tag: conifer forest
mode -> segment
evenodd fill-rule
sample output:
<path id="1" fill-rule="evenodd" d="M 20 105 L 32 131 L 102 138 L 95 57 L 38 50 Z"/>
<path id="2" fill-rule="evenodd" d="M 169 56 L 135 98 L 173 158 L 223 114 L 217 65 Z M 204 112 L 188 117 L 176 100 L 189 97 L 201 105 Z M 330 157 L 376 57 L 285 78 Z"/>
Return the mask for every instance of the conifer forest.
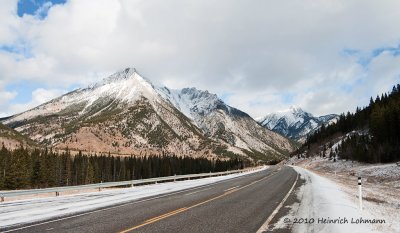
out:
<path id="1" fill-rule="evenodd" d="M 29 150 L 21 147 L 15 150 L 8 150 L 3 146 L 0 151 L 0 190 L 6 190 L 53 187 L 90 184 L 103 182 L 120 181 L 158 177 L 199 173 L 227 171 L 228 170 L 240 169 L 245 166 L 244 162 L 239 159 L 221 160 L 212 160 L 204 158 L 198 158 L 170 156 L 126 157 L 121 157 L 109 155 L 90 155 L 80 152 L 73 157 L 68 151 L 60 153 L 45 149 L 41 150 L 37 149 L 33 150 Z"/>

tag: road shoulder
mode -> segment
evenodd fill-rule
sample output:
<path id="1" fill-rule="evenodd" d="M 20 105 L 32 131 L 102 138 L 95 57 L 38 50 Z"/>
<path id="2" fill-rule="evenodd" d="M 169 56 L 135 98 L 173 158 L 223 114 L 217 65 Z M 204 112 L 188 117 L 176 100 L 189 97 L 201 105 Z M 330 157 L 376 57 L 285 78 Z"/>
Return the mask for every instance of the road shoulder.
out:
<path id="1" fill-rule="evenodd" d="M 364 232 L 380 232 L 377 227 L 378 224 L 363 223 L 354 223 L 360 219 L 367 220 L 380 220 L 375 218 L 366 211 L 360 211 L 357 204 L 335 183 L 308 170 L 298 167 L 294 167 L 301 177 L 301 185 L 297 187 L 291 200 L 285 204 L 285 213 L 281 213 L 280 218 L 275 220 L 274 225 L 270 227 L 270 231 L 277 232 Z"/>

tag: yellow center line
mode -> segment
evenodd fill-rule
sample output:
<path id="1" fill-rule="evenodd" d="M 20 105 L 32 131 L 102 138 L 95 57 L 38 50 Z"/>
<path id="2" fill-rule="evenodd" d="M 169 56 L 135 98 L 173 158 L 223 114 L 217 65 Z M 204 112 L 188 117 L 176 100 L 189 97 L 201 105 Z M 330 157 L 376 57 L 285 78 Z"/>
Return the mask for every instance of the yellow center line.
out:
<path id="1" fill-rule="evenodd" d="M 167 213 L 147 220 L 145 221 L 141 224 L 128 229 L 124 230 L 118 233 L 126 233 L 145 226 L 159 221 L 166 218 L 176 215 L 180 213 L 191 209 L 205 204 L 207 203 L 223 197 L 231 194 L 245 188 L 255 184 L 261 181 L 266 179 L 275 174 L 277 173 L 275 172 L 268 176 L 252 182 L 251 183 L 246 185 L 239 188 L 235 188 L 225 192 L 224 193 L 220 195 L 206 200 L 188 207 L 184 207 Z"/>
<path id="2" fill-rule="evenodd" d="M 121 233 L 125 233 L 142 227 L 150 224 L 156 222 L 173 215 L 177 214 L 186 210 L 186 208 L 181 208 L 177 210 L 176 210 L 160 216 L 147 220 L 143 223 L 134 227 L 128 229 L 120 232 Z"/>
<path id="3" fill-rule="evenodd" d="M 169 216 L 180 212 L 186 209 L 185 207 L 183 208 L 181 208 L 171 212 L 165 214 L 151 219 L 146 220 L 145 222 L 153 222 L 155 220 L 159 220 Z"/>
<path id="4" fill-rule="evenodd" d="M 236 187 L 232 187 L 230 188 L 223 191 L 228 191 L 239 187 L 240 186 L 234 186 Z"/>

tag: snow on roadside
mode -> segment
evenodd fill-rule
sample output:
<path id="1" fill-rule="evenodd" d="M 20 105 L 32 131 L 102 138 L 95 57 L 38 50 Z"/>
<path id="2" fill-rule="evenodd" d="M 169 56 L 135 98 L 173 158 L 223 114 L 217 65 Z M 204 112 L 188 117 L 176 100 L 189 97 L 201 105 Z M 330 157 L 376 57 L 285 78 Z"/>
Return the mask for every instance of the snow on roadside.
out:
<path id="1" fill-rule="evenodd" d="M 312 171 L 333 181 L 341 187 L 344 192 L 348 194 L 352 201 L 357 202 L 358 196 L 354 191 L 357 181 L 358 176 L 362 176 L 363 190 L 363 205 L 366 210 L 374 210 L 369 213 L 378 218 L 384 217 L 388 224 L 374 226 L 381 232 L 400 232 L 400 175 L 400 167 L 394 163 L 386 164 L 368 164 L 352 161 L 339 160 L 334 162 L 326 158 L 317 157 L 298 160 L 294 159 L 290 162 L 295 162 L 297 165 Z"/>
<path id="2" fill-rule="evenodd" d="M 300 203 L 295 203 L 291 208 L 288 215 L 281 218 L 275 225 L 274 229 L 291 227 L 293 232 L 330 232 L 334 233 L 347 232 L 359 233 L 374 232 L 380 232 L 377 226 L 390 223 L 377 223 L 373 224 L 364 222 L 360 223 L 360 219 L 370 221 L 387 221 L 383 217 L 378 219 L 373 217 L 368 211 L 360 211 L 357 203 L 352 200 L 336 183 L 307 170 L 299 167 L 294 167 L 301 177 L 305 182 L 297 191 L 297 197 Z M 293 223 L 297 220 L 304 223 Z M 357 189 L 353 190 L 356 194 Z"/>
<path id="3" fill-rule="evenodd" d="M 120 203 L 124 203 L 147 197 L 174 192 L 209 184 L 246 175 L 264 170 L 269 168 L 265 166 L 257 170 L 241 173 L 193 180 L 189 180 L 140 186 L 129 188 L 125 188 L 109 190 L 98 192 L 79 194 L 69 196 L 65 196 L 41 198 L 0 203 L 0 229 L 7 227 L 36 222 L 62 216 L 91 211 L 96 209 L 115 205 Z"/>

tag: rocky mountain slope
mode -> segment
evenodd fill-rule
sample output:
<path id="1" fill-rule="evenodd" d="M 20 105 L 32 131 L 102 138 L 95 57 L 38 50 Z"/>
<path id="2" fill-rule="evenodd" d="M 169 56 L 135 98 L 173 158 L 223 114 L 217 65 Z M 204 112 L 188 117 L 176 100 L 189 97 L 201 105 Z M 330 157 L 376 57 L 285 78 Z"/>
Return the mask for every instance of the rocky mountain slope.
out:
<path id="1" fill-rule="evenodd" d="M 223 103 L 217 96 L 204 91 L 193 89 L 171 90 L 165 87 L 157 87 L 137 73 L 135 69 L 129 68 L 114 74 L 100 82 L 86 88 L 73 91 L 28 111 L 11 117 L 2 122 L 41 144 L 62 149 L 78 150 L 102 153 L 112 153 L 124 155 L 146 155 L 171 154 L 193 156 L 243 156 L 265 160 L 278 160 L 294 149 L 293 143 L 287 139 L 258 125 L 251 117 L 244 113 Z"/>
<path id="2" fill-rule="evenodd" d="M 0 123 L 0 147 L 4 146 L 8 149 L 14 149 L 18 148 L 22 146 L 25 148 L 37 148 L 39 147 L 34 141 L 27 137 L 21 134 L 13 129 L 6 126 Z"/>
<path id="3" fill-rule="evenodd" d="M 227 143 L 232 146 L 240 148 L 248 154 L 257 154 L 258 152 L 275 153 L 284 153 L 291 150 L 294 145 L 285 138 L 269 130 L 266 130 L 259 126 L 256 121 L 247 114 L 224 103 L 218 96 L 207 91 L 202 91 L 195 88 L 185 88 L 181 90 L 171 90 L 164 87 L 157 90 L 161 95 L 170 102 L 178 109 L 194 122 L 194 123 L 207 137 Z"/>
<path id="4" fill-rule="evenodd" d="M 317 117 L 313 116 L 312 114 L 304 111 L 300 108 L 291 106 L 288 110 L 283 111 L 269 114 L 264 117 L 257 119 L 260 125 L 264 127 L 280 134 L 284 136 L 299 142 L 304 142 L 308 135 L 312 134 L 317 129 L 323 125 L 329 124 L 333 122 L 337 121 L 339 115 L 333 114 Z"/>

